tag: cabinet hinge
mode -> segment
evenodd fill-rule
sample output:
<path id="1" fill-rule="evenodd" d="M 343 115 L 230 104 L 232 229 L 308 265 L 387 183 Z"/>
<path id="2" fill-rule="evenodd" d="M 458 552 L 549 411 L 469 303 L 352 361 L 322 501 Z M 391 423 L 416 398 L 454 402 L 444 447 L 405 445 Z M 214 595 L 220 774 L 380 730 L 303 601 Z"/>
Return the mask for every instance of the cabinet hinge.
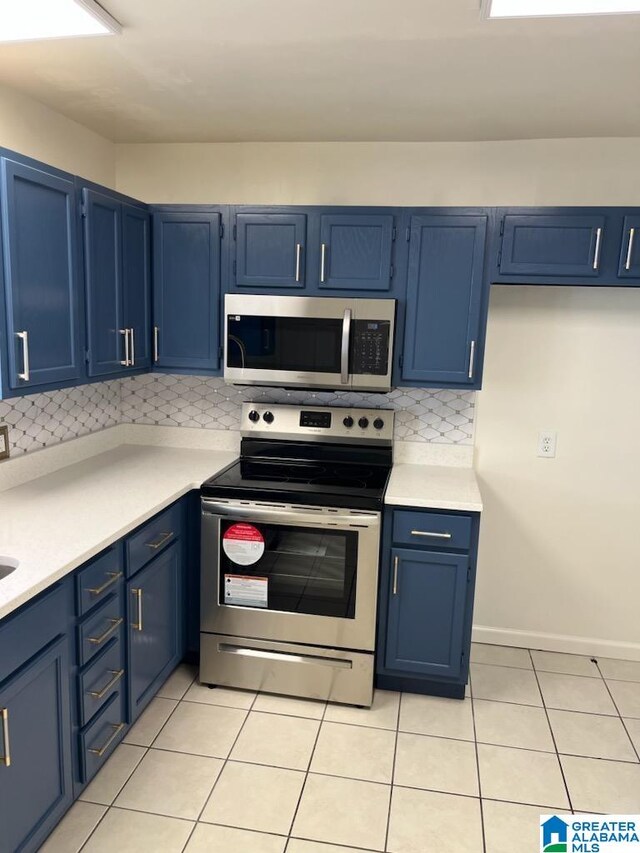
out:
<path id="1" fill-rule="evenodd" d="M 233 262 L 233 274 L 235 275 L 237 272 L 237 263 L 235 259 Z"/>
<path id="2" fill-rule="evenodd" d="M 497 266 L 500 267 L 501 263 L 502 255 L 502 251 L 501 249 L 498 253 L 497 258 Z"/>
<path id="3" fill-rule="evenodd" d="M 87 214 L 87 211 L 86 206 L 83 202 L 79 202 L 79 214 L 81 218 L 86 218 Z"/>
<path id="4" fill-rule="evenodd" d="M 404 357 L 405 356 L 401 355 L 399 357 L 399 367 L 402 368 L 403 366 L 404 361 Z"/>
<path id="5" fill-rule="evenodd" d="M 506 218 L 502 217 L 500 225 L 500 236 L 504 236 L 505 219 Z"/>
<path id="6" fill-rule="evenodd" d="M 392 241 L 396 241 L 397 231 L 396 227 L 393 227 L 392 230 Z"/>
<path id="7" fill-rule="evenodd" d="M 224 351 L 222 346 L 221 345 L 218 349 L 218 359 L 221 360 L 222 360 Z"/>
<path id="8" fill-rule="evenodd" d="M 406 237 L 406 241 L 409 242 L 410 240 L 411 232 L 409 227 L 407 227 L 405 233 Z"/>
<path id="9" fill-rule="evenodd" d="M 471 566 L 468 566 L 467 573 L 467 583 L 470 583 L 471 579 Z"/>
<path id="10" fill-rule="evenodd" d="M 391 280 L 394 276 L 394 271 L 395 273 L 394 267 L 392 264 L 390 267 L 390 278 Z"/>
<path id="11" fill-rule="evenodd" d="M 224 236 L 224 224 L 220 224 L 219 229 L 219 234 L 220 238 L 223 238 Z"/>
<path id="12" fill-rule="evenodd" d="M 85 349 L 84 355 L 85 363 L 88 364 L 89 364 L 90 358 L 90 354 L 88 348 L 86 351 Z"/>
<path id="13" fill-rule="evenodd" d="M 234 241 L 237 240 L 237 225 L 234 224 L 233 227 L 233 239 Z"/>

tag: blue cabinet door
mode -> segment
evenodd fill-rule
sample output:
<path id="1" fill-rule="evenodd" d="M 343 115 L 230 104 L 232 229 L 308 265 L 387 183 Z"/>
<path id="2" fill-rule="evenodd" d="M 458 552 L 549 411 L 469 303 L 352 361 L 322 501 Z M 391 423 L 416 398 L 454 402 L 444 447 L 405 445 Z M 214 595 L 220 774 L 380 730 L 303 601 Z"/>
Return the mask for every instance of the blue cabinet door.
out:
<path id="1" fill-rule="evenodd" d="M 464 637 L 465 611 L 469 556 L 408 549 L 392 549 L 389 582 L 385 667 L 392 670 L 423 675 L 457 677 L 461 674 Z"/>
<path id="2" fill-rule="evenodd" d="M 173 212 L 159 211 L 153 214 L 153 245 L 154 343 L 154 363 L 165 368 L 217 370 L 219 365 L 220 269 L 220 214 L 200 211 Z"/>
<path id="3" fill-rule="evenodd" d="M 404 348 L 401 377 L 404 383 L 417 382 L 438 386 L 455 385 L 472 385 L 476 383 L 480 368 L 478 361 L 481 332 L 481 310 L 484 281 L 484 264 L 488 217 L 483 215 L 453 215 L 413 216 L 411 223 Z"/>
<path id="4" fill-rule="evenodd" d="M 0 726 L 3 730 L 0 739 L 0 849 L 7 851 L 35 850 L 59 819 L 72 800 L 69 691 L 69 667 L 67 639 L 62 638 L 7 681 L 0 691 Z"/>
<path id="5" fill-rule="evenodd" d="M 83 193 L 84 251 L 88 346 L 88 372 L 90 377 L 123 372 L 128 368 L 129 343 L 125 325 L 122 280 L 122 204 L 111 197 L 85 188 Z"/>
<path id="6" fill-rule="evenodd" d="M 129 580 L 127 602 L 129 633 L 129 651 L 130 721 L 135 720 L 163 681 L 182 658 L 183 648 L 183 627 L 180 543 L 176 542 Z"/>
<path id="7" fill-rule="evenodd" d="M 626 278 L 640 278 L 640 216 L 625 216 L 623 226 L 623 235 L 620 254 L 618 273 L 619 277 Z"/>
<path id="8" fill-rule="evenodd" d="M 73 179 L 2 158 L 2 182 L 1 195 L 8 358 L 8 382 L 11 389 L 26 389 L 79 379 L 83 371 L 82 349 L 80 342 L 80 315 L 76 205 Z"/>
<path id="9" fill-rule="evenodd" d="M 235 284 L 242 287 L 273 288 L 305 288 L 306 247 L 306 215 L 293 213 L 238 213 L 235 222 L 236 256 L 234 264 Z"/>
<path id="10" fill-rule="evenodd" d="M 360 215 L 356 214 L 332 214 L 320 216 L 320 256 L 319 285 L 322 289 L 377 291 L 388 291 L 391 286 L 392 267 L 391 263 L 394 223 L 393 215 L 381 214 Z"/>
<path id="11" fill-rule="evenodd" d="M 127 204 L 122 204 L 122 278 L 125 326 L 130 330 L 131 360 L 131 368 L 149 368 L 151 364 L 151 281 L 150 258 L 150 216 L 146 209 Z"/>
<path id="12" fill-rule="evenodd" d="M 502 246 L 499 267 L 500 275 L 567 277 L 579 277 L 596 278 L 601 274 L 603 249 L 605 237 L 605 216 L 590 213 L 582 215 L 541 214 L 535 215 L 508 214 L 504 217 Z"/>

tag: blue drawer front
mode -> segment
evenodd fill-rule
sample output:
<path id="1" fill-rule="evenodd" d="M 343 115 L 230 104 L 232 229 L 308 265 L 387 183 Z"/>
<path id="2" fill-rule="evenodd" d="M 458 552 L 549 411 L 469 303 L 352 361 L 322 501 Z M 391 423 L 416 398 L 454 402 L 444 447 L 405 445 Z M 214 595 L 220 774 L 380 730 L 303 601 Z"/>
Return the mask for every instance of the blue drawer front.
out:
<path id="1" fill-rule="evenodd" d="M 131 535 L 126 541 L 127 555 L 127 577 L 131 577 L 140 569 L 178 538 L 181 527 L 181 504 L 177 503 L 170 507 L 146 524 L 137 532 Z"/>
<path id="2" fill-rule="evenodd" d="M 118 637 L 122 640 L 124 625 L 124 614 L 121 590 L 122 583 L 117 594 L 112 594 L 108 600 L 92 615 L 87 618 L 79 627 L 79 638 L 78 647 L 79 665 L 84 666 L 99 652 L 106 647 L 109 640 L 113 637 Z"/>
<path id="3" fill-rule="evenodd" d="M 88 782 L 104 764 L 124 735 L 126 722 L 126 708 L 123 691 L 119 691 L 113 695 L 103 710 L 94 720 L 80 735 L 80 750 L 82 770 L 82 782 Z"/>
<path id="4" fill-rule="evenodd" d="M 431 513 L 426 512 L 396 511 L 393 516 L 393 539 L 394 543 L 425 547 L 469 549 L 471 542 L 472 519 L 468 516 Z"/>
<path id="5" fill-rule="evenodd" d="M 108 597 L 117 585 L 119 580 L 124 577 L 123 557 L 122 546 L 118 543 L 98 557 L 78 573 L 76 577 L 76 590 L 78 614 L 83 615 Z"/>
<path id="6" fill-rule="evenodd" d="M 80 702 L 81 725 L 87 724 L 109 700 L 116 691 L 122 691 L 125 683 L 125 648 L 119 634 L 109 640 L 104 651 L 94 658 L 89 666 L 78 678 Z"/>

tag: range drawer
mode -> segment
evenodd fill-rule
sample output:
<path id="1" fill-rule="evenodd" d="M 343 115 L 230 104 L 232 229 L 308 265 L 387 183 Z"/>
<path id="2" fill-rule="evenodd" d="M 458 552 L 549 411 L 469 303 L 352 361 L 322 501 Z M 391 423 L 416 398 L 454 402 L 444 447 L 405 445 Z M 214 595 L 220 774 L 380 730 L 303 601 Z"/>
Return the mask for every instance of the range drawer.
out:
<path id="1" fill-rule="evenodd" d="M 79 627 L 78 653 L 80 666 L 84 666 L 100 651 L 106 647 L 108 641 L 113 637 L 118 637 L 122 639 L 124 624 L 124 608 L 122 596 L 119 591 L 118 594 L 112 593 L 109 599 L 92 615 L 87 618 Z"/>
<path id="2" fill-rule="evenodd" d="M 125 680 L 124 644 L 118 634 L 109 640 L 105 649 L 93 660 L 88 668 L 78 676 L 80 702 L 81 726 L 86 725 L 109 700 L 116 691 L 122 691 Z"/>
<path id="3" fill-rule="evenodd" d="M 176 503 L 161 513 L 128 538 L 126 542 L 127 556 L 127 578 L 132 576 L 171 543 L 180 535 L 182 513 L 180 503 Z"/>
<path id="4" fill-rule="evenodd" d="M 78 614 L 83 615 L 106 598 L 124 576 L 123 555 L 122 545 L 118 543 L 102 554 L 76 575 L 76 591 Z"/>
<path id="5" fill-rule="evenodd" d="M 393 543 L 417 546 L 434 546 L 439 548 L 469 549 L 471 541 L 472 520 L 469 516 L 432 513 L 416 511 L 395 511 L 393 515 Z"/>
<path id="6" fill-rule="evenodd" d="M 126 722 L 124 693 L 118 690 L 109 700 L 102 711 L 80 735 L 80 748 L 82 775 L 82 782 L 88 782 L 104 764 L 123 736 Z"/>

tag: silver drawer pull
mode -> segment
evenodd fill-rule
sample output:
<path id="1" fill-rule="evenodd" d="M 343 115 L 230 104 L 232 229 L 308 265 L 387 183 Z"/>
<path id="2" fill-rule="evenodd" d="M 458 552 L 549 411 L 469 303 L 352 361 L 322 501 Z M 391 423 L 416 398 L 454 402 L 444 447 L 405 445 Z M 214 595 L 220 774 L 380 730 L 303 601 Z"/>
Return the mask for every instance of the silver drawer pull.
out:
<path id="1" fill-rule="evenodd" d="M 124 668 L 116 671 L 112 670 L 108 670 L 109 674 L 113 676 L 101 691 L 90 691 L 89 694 L 93 699 L 99 700 L 103 698 L 122 677 L 125 671 Z"/>
<path id="2" fill-rule="evenodd" d="M 119 362 L 123 366 L 130 366 L 129 338 L 129 329 L 120 329 L 119 332 L 124 338 L 124 345 L 125 355 L 124 359 Z"/>
<path id="3" fill-rule="evenodd" d="M 321 255 L 320 278 L 320 282 L 323 283 L 325 282 L 326 260 L 326 251 L 327 247 L 325 243 L 321 243 Z"/>
<path id="4" fill-rule="evenodd" d="M 2 708 L 0 715 L 0 719 L 2 720 L 3 734 L 3 745 L 4 755 L 2 760 L 5 767 L 11 767 L 10 739 L 9 734 L 9 713 L 8 708 Z"/>
<path id="5" fill-rule="evenodd" d="M 285 652 L 278 652 L 224 643 L 218 643 L 218 651 L 236 655 L 290 663 L 309 664 L 328 666 L 335 668 L 346 669 L 351 669 L 353 666 L 352 661 L 343 659 L 309 655 L 304 655 Z"/>
<path id="6" fill-rule="evenodd" d="M 154 363 L 158 363 L 159 359 L 159 327 L 156 325 L 154 329 L 153 339 L 154 353 L 153 359 Z"/>
<path id="7" fill-rule="evenodd" d="M 143 588 L 135 588 L 131 590 L 132 594 L 136 597 L 137 603 L 137 623 L 132 623 L 131 627 L 137 631 L 142 632 L 143 628 L 143 615 L 142 604 Z"/>
<path id="8" fill-rule="evenodd" d="M 596 238 L 594 254 L 593 267 L 594 271 L 599 269 L 602 232 L 603 230 L 601 226 L 596 229 Z"/>
<path id="9" fill-rule="evenodd" d="M 296 256 L 295 279 L 296 283 L 300 282 L 301 260 L 301 255 L 302 247 L 300 243 L 296 243 Z"/>
<path id="10" fill-rule="evenodd" d="M 90 748 L 88 751 L 100 758 L 104 755 L 118 735 L 123 729 L 126 723 L 120 723 L 118 724 L 113 724 L 112 727 L 114 731 L 103 746 L 100 748 Z"/>
<path id="11" fill-rule="evenodd" d="M 411 535 L 416 536 L 420 536 L 439 539 L 443 539 L 448 540 L 452 538 L 452 534 L 448 532 L 435 532 L 429 531 L 411 530 Z"/>
<path id="12" fill-rule="evenodd" d="M 627 255 L 626 254 L 625 270 L 629 271 L 631 268 L 633 249 L 635 234 L 635 228 L 630 228 L 629 233 Z"/>
<path id="13" fill-rule="evenodd" d="M 92 595 L 98 596 L 105 592 L 109 588 L 116 583 L 123 575 L 123 571 L 117 572 L 107 572 L 106 575 L 110 578 L 102 586 L 95 588 L 88 588 L 86 591 Z"/>
<path id="14" fill-rule="evenodd" d="M 89 642 L 93 644 L 98 645 L 102 644 L 123 622 L 123 617 L 116 619 L 109 619 L 110 626 L 101 636 L 97 637 L 88 637 Z"/>
<path id="15" fill-rule="evenodd" d="M 146 543 L 145 542 L 145 546 L 154 550 L 158 549 L 168 541 L 175 535 L 173 531 L 169 531 L 169 532 L 161 534 L 160 538 L 154 542 Z"/>
<path id="16" fill-rule="evenodd" d="M 30 370 L 29 347 L 28 332 L 26 331 L 17 332 L 16 337 L 22 341 L 23 357 L 23 372 L 18 374 L 18 378 L 26 382 L 30 381 Z"/>
<path id="17" fill-rule="evenodd" d="M 398 589 L 398 579 L 399 557 L 395 555 L 393 563 L 393 595 L 397 595 Z"/>

